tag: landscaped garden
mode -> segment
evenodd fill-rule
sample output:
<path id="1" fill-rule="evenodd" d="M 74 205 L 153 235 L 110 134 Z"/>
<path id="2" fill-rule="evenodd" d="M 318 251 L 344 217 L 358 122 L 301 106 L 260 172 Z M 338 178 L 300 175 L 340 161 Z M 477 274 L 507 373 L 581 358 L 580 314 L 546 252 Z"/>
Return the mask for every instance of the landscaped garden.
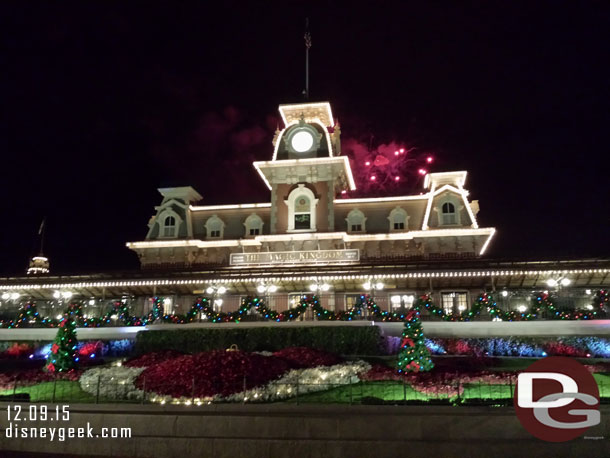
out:
<path id="1" fill-rule="evenodd" d="M 610 339 L 601 337 L 541 338 L 424 339 L 419 306 L 399 317 L 404 324 L 402 337 L 382 336 L 378 326 L 269 327 L 218 329 L 208 328 L 144 331 L 137 334 L 136 340 L 78 342 L 76 327 L 82 316 L 81 306 L 70 305 L 57 325 L 57 335 L 52 343 L 11 343 L 0 354 L 0 397 L 36 402 L 144 402 L 196 405 L 218 402 L 342 402 L 364 404 L 397 403 L 478 403 L 499 404 L 512 402 L 518 371 L 524 369 L 536 358 L 548 356 L 567 356 L 581 359 L 595 376 L 602 398 L 610 399 Z M 374 303 L 368 307 L 378 311 Z"/>
<path id="2" fill-rule="evenodd" d="M 406 403 L 497 404 L 511 403 L 518 371 L 527 368 L 545 348 L 551 354 L 573 355 L 586 365 L 598 383 L 602 399 L 610 400 L 610 364 L 609 359 L 591 356 L 591 347 L 600 351 L 610 345 L 607 338 L 556 339 L 537 343 L 532 339 L 435 339 L 426 341 L 434 367 L 429 371 L 414 371 L 399 373 L 396 368 L 398 354 L 383 354 L 397 350 L 391 346 L 394 339 L 382 339 L 377 351 L 360 345 L 361 356 L 322 350 L 322 346 L 341 348 L 366 330 L 343 334 L 338 341 L 329 340 L 315 341 L 309 346 L 300 345 L 281 348 L 280 340 L 287 338 L 285 333 L 273 339 L 268 332 L 250 330 L 251 348 L 243 349 L 220 342 L 225 348 L 215 348 L 211 339 L 200 339 L 198 344 L 192 343 L 190 353 L 173 349 L 142 350 L 157 341 L 171 347 L 174 340 L 180 341 L 184 336 L 166 335 L 175 331 L 148 332 L 134 345 L 123 343 L 86 342 L 78 345 L 77 352 L 80 364 L 78 368 L 64 373 L 53 373 L 43 369 L 48 359 L 43 357 L 48 345 L 39 348 L 26 344 L 14 344 L 0 354 L 3 369 L 0 375 L 0 396 L 28 396 L 32 402 L 136 402 L 193 405 L 221 402 L 349 403 L 358 404 Z M 509 348 L 528 356 L 495 356 L 484 353 L 504 351 Z M 298 330 L 288 341 L 298 342 L 304 338 Z M 266 346 L 260 338 L 264 335 L 269 339 Z"/>

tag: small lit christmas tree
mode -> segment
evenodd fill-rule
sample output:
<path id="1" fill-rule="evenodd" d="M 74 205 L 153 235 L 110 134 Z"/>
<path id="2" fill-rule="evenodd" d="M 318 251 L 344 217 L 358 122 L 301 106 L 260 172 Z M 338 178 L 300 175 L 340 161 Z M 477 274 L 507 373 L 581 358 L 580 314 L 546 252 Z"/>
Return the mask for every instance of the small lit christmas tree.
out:
<path id="1" fill-rule="evenodd" d="M 68 308 L 65 312 L 58 326 L 58 330 L 48 358 L 48 362 L 46 368 L 49 372 L 67 372 L 77 368 L 79 359 L 77 352 L 78 341 L 76 335 L 76 331 L 77 319 L 82 312 L 79 304 L 70 304 Z"/>
<path id="2" fill-rule="evenodd" d="M 19 315 L 15 323 L 15 327 L 26 327 L 31 325 L 40 323 L 43 320 L 40 316 L 35 303 L 31 301 L 28 301 L 20 308 Z"/>
<path id="3" fill-rule="evenodd" d="M 399 373 L 426 371 L 431 370 L 434 366 L 429 351 L 425 345 L 425 341 L 420 319 L 420 314 L 419 310 L 415 309 L 408 313 L 405 319 L 404 329 L 401 342 L 401 349 L 398 356 L 397 369 Z"/>

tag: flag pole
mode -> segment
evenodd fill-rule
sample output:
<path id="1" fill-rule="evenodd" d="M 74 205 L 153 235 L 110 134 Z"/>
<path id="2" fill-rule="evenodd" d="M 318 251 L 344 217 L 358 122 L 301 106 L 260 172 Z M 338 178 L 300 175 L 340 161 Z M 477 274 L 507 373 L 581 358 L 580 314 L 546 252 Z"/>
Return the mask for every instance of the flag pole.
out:
<path id="1" fill-rule="evenodd" d="M 309 30 L 309 18 L 306 18 L 305 23 L 305 36 L 304 34 L 306 52 L 305 55 L 305 86 L 304 95 L 306 100 L 309 100 L 309 50 L 311 46 L 311 36 Z"/>

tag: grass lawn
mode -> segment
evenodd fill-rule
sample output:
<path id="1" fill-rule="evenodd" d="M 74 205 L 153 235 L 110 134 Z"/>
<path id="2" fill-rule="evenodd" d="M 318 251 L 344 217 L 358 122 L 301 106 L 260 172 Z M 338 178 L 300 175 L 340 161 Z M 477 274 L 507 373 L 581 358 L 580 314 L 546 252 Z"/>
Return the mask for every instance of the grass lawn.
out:
<path id="1" fill-rule="evenodd" d="M 1 395 L 9 395 L 14 393 L 29 393 L 31 402 L 52 402 L 54 398 L 56 402 L 79 402 L 86 403 L 95 402 L 95 397 L 82 390 L 79 383 L 75 381 L 70 381 L 62 380 L 55 382 L 46 382 L 24 387 L 19 387 L 15 390 L 7 390 L 0 392 Z M 55 395 L 53 394 L 55 390 Z"/>
<path id="2" fill-rule="evenodd" d="M 325 391 L 301 395 L 298 399 L 298 403 L 360 403 L 364 397 L 375 398 L 387 401 L 426 401 L 432 399 L 448 399 L 448 395 L 441 392 L 437 395 L 429 396 L 413 389 L 409 384 L 405 385 L 397 381 L 376 381 L 374 382 L 360 382 L 356 384 L 336 387 Z M 464 385 L 464 389 L 461 399 L 511 399 L 514 394 L 514 385 L 501 385 L 472 383 Z M 610 374 L 597 374 L 593 375 L 598 384 L 601 398 L 610 398 Z M 296 397 L 285 402 L 297 402 Z"/>
<path id="3" fill-rule="evenodd" d="M 325 391 L 300 395 L 298 398 L 298 403 L 360 403 L 363 398 L 374 397 L 388 401 L 397 400 L 427 400 L 427 397 L 413 389 L 410 385 L 395 381 L 377 381 L 373 382 L 360 382 L 355 384 L 339 386 Z M 285 401 L 290 403 L 297 402 L 296 397 Z"/>

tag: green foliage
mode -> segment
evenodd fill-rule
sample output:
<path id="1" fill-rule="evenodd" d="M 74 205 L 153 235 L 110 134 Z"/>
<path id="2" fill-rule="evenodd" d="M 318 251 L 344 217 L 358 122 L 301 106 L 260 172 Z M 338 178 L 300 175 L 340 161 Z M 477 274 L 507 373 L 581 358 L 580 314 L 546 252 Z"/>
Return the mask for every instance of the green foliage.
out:
<path id="1" fill-rule="evenodd" d="M 421 323 L 419 310 L 415 309 L 406 316 L 402 337 L 401 346 L 401 350 L 398 356 L 397 369 L 399 373 L 406 372 L 430 371 L 434 366 L 430 353 L 425 344 L 425 340 Z"/>
<path id="2" fill-rule="evenodd" d="M 66 310 L 58 327 L 58 331 L 52 346 L 51 352 L 49 355 L 46 369 L 51 372 L 66 372 L 77 368 L 78 365 L 77 352 L 78 341 L 76 335 L 76 329 L 77 321 L 82 315 L 81 305 L 75 304 L 70 304 Z"/>
<path id="3" fill-rule="evenodd" d="M 264 326 L 266 327 L 215 328 L 207 328 L 168 330 L 153 330 L 138 333 L 136 337 L 136 353 L 140 354 L 148 352 L 170 349 L 191 353 L 220 349 L 226 349 L 235 344 L 243 351 L 276 351 L 286 347 L 299 346 L 305 346 L 338 354 L 349 355 L 381 355 L 381 337 L 379 328 L 375 326 L 324 326 L 282 327 Z"/>

